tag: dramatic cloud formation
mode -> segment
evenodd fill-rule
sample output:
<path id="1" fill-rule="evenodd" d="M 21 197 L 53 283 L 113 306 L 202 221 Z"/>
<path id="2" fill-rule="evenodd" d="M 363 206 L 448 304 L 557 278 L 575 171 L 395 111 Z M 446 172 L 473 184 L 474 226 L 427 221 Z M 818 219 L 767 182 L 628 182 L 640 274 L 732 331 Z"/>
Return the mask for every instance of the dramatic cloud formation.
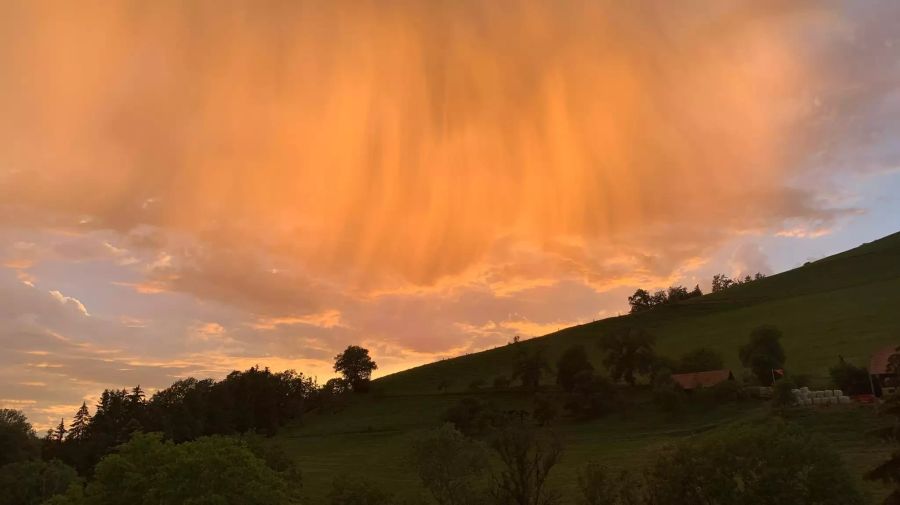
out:
<path id="1" fill-rule="evenodd" d="M 746 236 L 817 237 L 865 209 L 837 199 L 836 178 L 849 171 L 883 172 L 896 166 L 899 151 L 889 140 L 896 131 L 899 9 L 893 3 L 753 2 L 489 2 L 461 1 L 315 2 L 65 2 L 39 1 L 0 5 L 0 229 L 5 295 L 23 292 L 40 310 L 18 302 L 2 339 L 17 342 L 14 370 L 0 381 L 0 398 L 8 397 L 35 341 L 51 356 L 104 352 L 124 373 L 86 378 L 61 361 L 45 361 L 69 379 L 89 380 L 91 388 L 144 380 L 158 387 L 186 373 L 212 373 L 249 363 L 290 364 L 328 375 L 327 361 L 344 344 L 360 341 L 373 348 L 385 371 L 501 343 L 515 334 L 533 336 L 617 312 L 630 288 L 694 281 L 714 256 Z M 770 269 L 764 250 L 745 244 L 730 256 L 733 268 Z M 74 332 L 86 321 L 103 321 L 94 334 Z M 7 403 L 50 398 L 34 390 Z M 22 329 L 22 313 L 36 316 Z"/>

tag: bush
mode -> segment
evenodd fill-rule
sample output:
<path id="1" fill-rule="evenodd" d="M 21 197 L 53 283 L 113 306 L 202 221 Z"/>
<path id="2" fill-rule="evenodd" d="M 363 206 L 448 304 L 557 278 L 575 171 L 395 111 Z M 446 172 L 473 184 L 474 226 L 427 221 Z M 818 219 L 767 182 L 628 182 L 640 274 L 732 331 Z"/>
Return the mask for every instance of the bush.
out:
<path id="1" fill-rule="evenodd" d="M 799 428 L 780 422 L 771 422 L 763 424 L 745 424 L 718 431 L 698 439 L 691 439 L 662 451 L 644 476 L 648 505 L 677 505 L 707 503 L 738 505 L 769 504 L 861 505 L 863 501 L 853 479 L 838 455 L 820 440 Z"/>
<path id="2" fill-rule="evenodd" d="M 477 502 L 486 492 L 483 475 L 488 466 L 487 456 L 482 445 L 466 437 L 449 424 L 440 428 L 429 431 L 414 441 L 410 453 L 409 462 L 418 475 L 423 485 L 440 505 L 469 505 Z"/>
<path id="3" fill-rule="evenodd" d="M 844 360 L 843 356 L 839 358 L 838 364 L 829 370 L 830 375 L 834 384 L 846 394 L 851 395 L 865 394 L 871 392 L 871 384 L 868 370 L 863 367 L 858 367 Z"/>
<path id="4" fill-rule="evenodd" d="M 285 504 L 290 498 L 288 484 L 280 474 L 269 467 L 239 440 L 222 436 L 206 437 L 176 445 L 162 440 L 160 434 L 144 434 L 138 433 L 127 443 L 119 447 L 118 452 L 104 457 L 96 466 L 93 480 L 86 488 L 87 503 L 233 503 L 266 505 Z"/>
<path id="5" fill-rule="evenodd" d="M 366 478 L 362 477 L 347 477 L 345 476 L 334 480 L 329 495 L 329 503 L 332 505 L 387 505 L 391 503 L 392 499 L 391 494 L 384 490 L 374 483 Z"/>
<path id="6" fill-rule="evenodd" d="M 565 408 L 571 412 L 576 418 L 584 420 L 591 419 L 604 415 L 614 410 L 617 400 L 616 388 L 609 380 L 590 371 L 581 371 L 576 378 L 572 392 L 566 395 Z"/>
<path id="7" fill-rule="evenodd" d="M 593 371 L 594 369 L 589 360 L 584 346 L 576 345 L 566 350 L 557 362 L 557 384 L 561 386 L 563 390 L 570 392 L 575 386 L 577 374 L 586 371 Z"/>
<path id="8" fill-rule="evenodd" d="M 653 400 L 655 405 L 664 412 L 673 414 L 681 411 L 684 405 L 686 398 L 685 392 L 672 383 L 668 384 L 662 383 L 654 387 L 653 394 Z"/>
<path id="9" fill-rule="evenodd" d="M 523 426 L 512 426 L 499 431 L 493 439 L 491 445 L 500 460 L 500 470 L 494 475 L 495 485 L 491 490 L 497 504 L 523 504 L 548 505 L 558 500 L 558 495 L 545 484 L 552 468 L 560 461 L 562 446 L 558 438 L 550 432 Z"/>
<path id="10" fill-rule="evenodd" d="M 784 378 L 774 383 L 773 392 L 772 403 L 774 407 L 780 408 L 794 406 L 796 402 L 795 394 L 791 391 L 798 388 L 795 382 L 789 378 Z"/>
<path id="11" fill-rule="evenodd" d="M 534 397 L 533 417 L 539 426 L 547 426 L 551 424 L 558 418 L 560 411 L 560 405 L 554 396 L 543 394 L 539 394 Z"/>
<path id="12" fill-rule="evenodd" d="M 640 490 L 640 483 L 631 474 L 623 470 L 614 478 L 610 478 L 609 471 L 597 462 L 590 462 L 578 473 L 578 487 L 581 494 L 576 502 L 579 505 L 637 505 L 641 503 Z"/>
<path id="13" fill-rule="evenodd" d="M 39 505 L 54 495 L 66 492 L 71 485 L 79 485 L 78 475 L 74 469 L 57 460 L 47 462 L 39 460 L 32 460 L 12 463 L 0 467 L 0 505 Z"/>
<path id="14" fill-rule="evenodd" d="M 492 404 L 476 398 L 465 398 L 446 411 L 442 420 L 453 425 L 458 431 L 467 436 L 476 437 L 484 436 L 495 429 L 504 425 L 507 417 Z"/>

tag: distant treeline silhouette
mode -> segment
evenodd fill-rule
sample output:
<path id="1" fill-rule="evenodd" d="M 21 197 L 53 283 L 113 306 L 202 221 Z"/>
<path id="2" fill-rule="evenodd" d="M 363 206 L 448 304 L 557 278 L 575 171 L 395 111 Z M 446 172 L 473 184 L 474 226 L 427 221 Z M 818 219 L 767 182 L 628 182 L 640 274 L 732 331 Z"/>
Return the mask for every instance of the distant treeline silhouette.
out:
<path id="1" fill-rule="evenodd" d="M 702 296 L 703 292 L 697 284 L 694 289 L 689 291 L 684 285 L 671 286 L 666 290 L 659 290 L 652 293 L 644 289 L 637 289 L 634 294 L 628 297 L 628 302 L 631 308 L 629 312 L 634 313 L 642 312 L 658 306 L 672 303 L 696 297 Z M 764 278 L 764 274 L 758 272 L 753 276 L 748 275 L 743 278 L 730 279 L 726 274 L 717 274 L 713 276 L 711 284 L 712 293 L 720 292 L 732 287 L 749 283 Z"/>

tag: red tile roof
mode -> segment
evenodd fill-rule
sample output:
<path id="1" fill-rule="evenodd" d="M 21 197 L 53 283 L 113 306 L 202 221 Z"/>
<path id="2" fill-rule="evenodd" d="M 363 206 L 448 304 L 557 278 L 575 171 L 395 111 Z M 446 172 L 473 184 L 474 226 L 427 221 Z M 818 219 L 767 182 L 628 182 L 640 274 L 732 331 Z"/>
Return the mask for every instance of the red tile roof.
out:
<path id="1" fill-rule="evenodd" d="M 896 354 L 900 354 L 898 351 L 898 346 L 894 345 L 889 347 L 883 348 L 872 355 L 869 366 L 869 373 L 873 375 L 882 375 L 891 373 L 888 369 L 889 362 L 892 355 Z"/>
<path id="2" fill-rule="evenodd" d="M 682 389 L 689 390 L 699 387 L 711 387 L 730 379 L 734 379 L 730 370 L 713 370 L 709 371 L 680 374 L 673 374 L 672 378 Z"/>

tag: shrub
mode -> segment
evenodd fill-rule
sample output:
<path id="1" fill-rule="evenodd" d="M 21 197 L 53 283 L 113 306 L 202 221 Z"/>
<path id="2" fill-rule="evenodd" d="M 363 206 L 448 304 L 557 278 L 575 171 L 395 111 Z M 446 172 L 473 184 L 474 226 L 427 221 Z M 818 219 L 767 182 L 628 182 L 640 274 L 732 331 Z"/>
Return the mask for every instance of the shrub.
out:
<path id="1" fill-rule="evenodd" d="M 779 408 L 794 406 L 796 402 L 796 399 L 792 391 L 798 387 L 795 382 L 789 378 L 783 378 L 775 383 L 773 390 L 772 405 Z"/>
<path id="2" fill-rule="evenodd" d="M 465 398 L 446 411 L 442 420 L 451 424 L 464 435 L 474 437 L 484 436 L 495 429 L 504 425 L 506 421 L 506 417 L 502 412 L 498 411 L 494 405 L 476 398 Z"/>
<path id="3" fill-rule="evenodd" d="M 451 425 L 447 424 L 440 428 L 429 431 L 414 441 L 410 453 L 409 462 L 418 475 L 423 485 L 440 505 L 468 505 L 477 503 L 486 492 L 483 475 L 488 466 L 487 456 L 482 445 L 464 436 Z"/>
<path id="4" fill-rule="evenodd" d="M 565 407 L 577 418 L 584 420 L 599 417 L 614 410 L 617 400 L 616 387 L 606 378 L 589 371 L 582 371 L 577 375 L 573 391 L 566 396 Z"/>
<path id="5" fill-rule="evenodd" d="M 594 368 L 588 359 L 584 346 L 576 345 L 566 350 L 557 362 L 557 382 L 565 391 L 570 392 L 575 387 L 576 377 L 579 373 L 586 371 L 593 371 Z"/>
<path id="6" fill-rule="evenodd" d="M 64 493 L 73 484 L 78 485 L 79 479 L 76 471 L 58 460 L 47 462 L 39 460 L 32 460 L 12 463 L 0 467 L 0 496 L 0 505 L 39 505 L 54 495 Z"/>
<path id="7" fill-rule="evenodd" d="M 830 375 L 834 384 L 848 395 L 865 394 L 871 392 L 871 384 L 868 370 L 864 367 L 858 367 L 844 360 L 843 356 L 839 358 L 838 364 L 829 370 Z"/>
<path id="8" fill-rule="evenodd" d="M 558 438 L 550 432 L 525 426 L 510 426 L 498 432 L 492 441 L 491 445 L 500 460 L 500 469 L 494 476 L 494 486 L 491 491 L 497 503 L 507 504 L 546 505 L 557 502 L 558 495 L 545 484 L 552 468 L 560 461 L 562 446 Z"/>
<path id="9" fill-rule="evenodd" d="M 560 405 L 554 396 L 543 394 L 535 395 L 534 402 L 533 413 L 532 415 L 539 426 L 546 426 L 551 424 L 558 418 L 560 411 Z"/>
<path id="10" fill-rule="evenodd" d="M 641 503 L 640 490 L 640 483 L 631 474 L 623 470 L 614 478 L 610 477 L 608 470 L 598 463 L 590 462 L 578 473 L 578 486 L 580 494 L 576 503 L 580 505 L 637 505 Z"/>
<path id="11" fill-rule="evenodd" d="M 381 488 L 376 484 L 366 478 L 357 476 L 350 477 L 344 476 L 334 480 L 329 495 L 329 503 L 332 505 L 386 505 L 390 504 L 392 498 L 391 494 Z"/>
<path id="12" fill-rule="evenodd" d="M 749 505 L 762 503 L 777 504 L 860 505 L 863 501 L 853 479 L 838 455 L 822 441 L 799 428 L 780 422 L 770 422 L 763 424 L 745 424 L 718 431 L 698 439 L 690 439 L 659 453 L 654 464 L 645 473 L 645 486 L 648 505 L 677 505 L 703 503 Z"/>

